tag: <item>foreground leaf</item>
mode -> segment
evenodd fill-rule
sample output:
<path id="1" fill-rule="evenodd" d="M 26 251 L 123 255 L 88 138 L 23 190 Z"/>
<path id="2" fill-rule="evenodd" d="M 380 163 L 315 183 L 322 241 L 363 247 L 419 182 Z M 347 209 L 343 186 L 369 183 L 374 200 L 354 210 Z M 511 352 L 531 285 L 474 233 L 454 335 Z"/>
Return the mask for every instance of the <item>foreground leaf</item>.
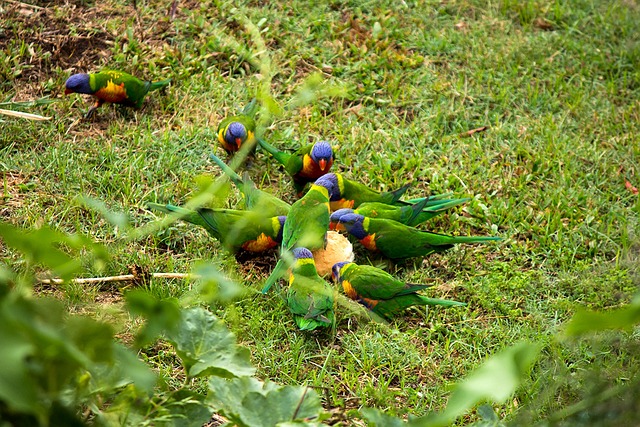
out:
<path id="1" fill-rule="evenodd" d="M 576 336 L 588 333 L 615 329 L 622 330 L 631 330 L 635 324 L 640 323 L 640 303 L 635 302 L 626 306 L 606 312 L 601 312 L 582 310 L 577 312 L 572 318 L 567 325 L 566 334 L 570 336 Z"/>
<path id="2" fill-rule="evenodd" d="M 183 310 L 181 320 L 176 330 L 167 334 L 167 338 L 174 346 L 178 355 L 181 359 L 189 377 L 214 375 L 228 378 L 246 376 L 250 376 L 255 373 L 255 369 L 250 362 L 250 354 L 247 348 L 237 346 L 235 335 L 227 329 L 223 322 L 208 311 L 202 308 L 197 307 Z"/>
<path id="3" fill-rule="evenodd" d="M 322 407 L 318 396 L 316 392 L 306 387 L 290 386 L 281 386 L 268 382 L 264 383 L 252 377 L 238 378 L 231 380 L 214 377 L 209 380 L 209 394 L 207 400 L 213 407 L 231 421 L 240 426 L 257 427 L 266 427 L 290 425 L 306 426 L 321 425 L 315 422 L 309 422 L 309 420 L 317 420 L 322 412 Z"/>

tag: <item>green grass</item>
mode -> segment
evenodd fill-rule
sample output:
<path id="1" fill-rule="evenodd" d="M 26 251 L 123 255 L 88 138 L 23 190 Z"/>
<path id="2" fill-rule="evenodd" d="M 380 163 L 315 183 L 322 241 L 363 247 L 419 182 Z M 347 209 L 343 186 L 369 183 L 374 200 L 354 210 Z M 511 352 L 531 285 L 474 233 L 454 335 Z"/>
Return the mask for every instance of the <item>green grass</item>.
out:
<path id="1" fill-rule="evenodd" d="M 183 204 L 197 193 L 199 176 L 220 174 L 208 160 L 208 152 L 222 153 L 214 140 L 217 123 L 260 92 L 265 80 L 274 99 L 284 108 L 311 73 L 321 72 L 326 82 L 343 88 L 343 97 L 325 97 L 303 107 L 282 109 L 265 131 L 267 141 L 286 148 L 325 138 L 339 146 L 335 170 L 378 189 L 394 189 L 412 180 L 410 197 L 447 192 L 474 199 L 464 207 L 429 224 L 433 230 L 453 234 L 500 235 L 504 240 L 496 245 L 466 246 L 401 265 L 394 273 L 412 282 L 435 277 L 435 295 L 467 302 L 467 308 L 411 310 L 388 326 L 360 321 L 341 311 L 336 337 L 299 332 L 278 295 L 248 296 L 215 308 L 250 351 L 259 377 L 283 383 L 319 386 L 327 408 L 377 407 L 395 415 L 422 414 L 444 408 L 452 384 L 479 365 L 485 357 L 522 340 L 541 341 L 546 347 L 528 382 L 509 402 L 495 408 L 501 417 L 535 423 L 590 394 L 592 384 L 602 387 L 623 382 L 637 374 L 637 333 L 573 342 L 556 335 L 578 306 L 602 309 L 624 305 L 637 290 L 638 198 L 624 183 L 640 186 L 639 96 L 640 92 L 640 13 L 636 2 L 558 1 L 328 2 L 321 5 L 242 2 L 180 2 L 175 20 L 165 15 L 170 1 L 139 1 L 137 14 L 124 0 L 103 2 L 71 2 L 26 13 L 12 3 L 4 4 L 6 28 L 0 34 L 0 100 L 28 100 L 48 96 L 59 101 L 32 111 L 54 119 L 35 123 L 0 117 L 0 219 L 26 228 L 48 225 L 67 232 L 80 232 L 108 245 L 113 259 L 100 270 L 88 264 L 85 276 L 123 274 L 134 264 L 148 271 L 189 272 L 199 261 L 210 261 L 247 286 L 258 290 L 266 272 L 240 268 L 204 231 L 179 222 L 135 240 L 127 239 L 128 231 L 110 224 L 101 214 L 78 203 L 79 194 L 100 200 L 111 210 L 126 213 L 134 227 L 156 219 L 143 205 L 147 201 Z M 77 121 L 91 104 L 87 98 L 61 95 L 69 72 L 91 71 L 108 66 L 150 79 L 173 78 L 167 91 L 150 93 L 141 112 L 103 106 L 93 121 Z M 260 152 L 249 174 L 261 186 L 291 201 L 294 192 L 280 168 Z M 105 309 L 98 292 L 67 285 L 60 293 L 71 309 L 100 316 Z M 184 298 L 191 295 L 188 282 L 154 280 L 147 286 L 158 296 Z M 171 385 L 175 357 L 152 347 L 144 356 Z M 42 271 L 0 244 L 5 263 L 18 272 Z M 244 14 L 259 30 L 268 51 L 259 53 L 241 18 Z M 220 206 L 235 205 L 236 191 L 230 190 L 231 201 L 218 200 Z M 465 138 L 461 134 L 484 125 L 489 128 Z M 271 69 L 264 68 L 265 54 L 271 59 Z M 473 413 L 460 424 L 478 419 Z"/>

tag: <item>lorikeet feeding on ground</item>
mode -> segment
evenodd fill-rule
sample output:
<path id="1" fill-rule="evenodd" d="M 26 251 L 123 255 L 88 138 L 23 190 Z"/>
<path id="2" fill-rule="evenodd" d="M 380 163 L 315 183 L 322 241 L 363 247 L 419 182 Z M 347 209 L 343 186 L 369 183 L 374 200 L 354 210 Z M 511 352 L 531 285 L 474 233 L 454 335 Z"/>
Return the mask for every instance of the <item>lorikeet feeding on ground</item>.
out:
<path id="1" fill-rule="evenodd" d="M 450 200 L 437 200 L 438 204 L 427 206 L 429 202 L 436 203 L 428 198 L 415 204 L 399 206 L 386 204 L 378 202 L 366 202 L 359 205 L 353 212 L 369 218 L 390 219 L 406 225 L 414 226 L 420 224 L 429 220 L 436 216 L 445 212 L 449 209 L 470 200 L 469 198 L 465 198 Z"/>
<path id="2" fill-rule="evenodd" d="M 331 210 L 334 211 L 343 208 L 358 208 L 362 203 L 369 202 L 376 202 L 393 205 L 411 205 L 425 200 L 425 198 L 413 199 L 412 202 L 399 200 L 411 185 L 407 184 L 397 190 L 386 192 L 379 192 L 372 189 L 363 184 L 357 182 L 346 178 L 342 174 L 336 173 L 328 173 L 322 177 L 326 179 L 326 186 L 331 189 L 333 195 L 330 201 Z M 443 203 L 445 195 L 430 196 L 425 207 Z"/>
<path id="3" fill-rule="evenodd" d="M 169 204 L 164 205 L 153 203 L 147 203 L 147 208 L 169 214 L 175 214 L 185 221 L 203 227 L 212 236 L 221 242 L 224 248 L 234 253 L 242 249 L 251 252 L 262 252 L 275 247 L 281 243 L 283 227 L 285 220 L 285 216 L 278 216 L 270 217 L 262 216 L 259 212 L 224 209 L 199 208 L 195 210 L 187 209 Z"/>
<path id="4" fill-rule="evenodd" d="M 286 295 L 286 301 L 296 323 L 301 330 L 313 330 L 319 327 L 335 327 L 334 302 L 334 292 L 330 285 L 323 279 L 317 273 L 312 253 L 307 248 L 297 247 L 292 250 L 294 261 L 289 278 L 289 285 Z"/>
<path id="5" fill-rule="evenodd" d="M 332 194 L 329 183 L 326 178 L 329 175 L 324 175 L 314 182 L 306 194 L 292 205 L 284 225 L 281 256 L 271 274 L 267 279 L 261 292 L 266 293 L 269 289 L 284 273 L 286 265 L 282 257 L 288 256 L 288 252 L 295 247 L 305 247 L 311 250 L 315 250 L 324 247 L 326 234 L 329 228 L 329 220 L 330 216 L 329 201 Z"/>
<path id="6" fill-rule="evenodd" d="M 291 206 L 286 202 L 276 196 L 257 188 L 255 184 L 251 181 L 247 174 L 242 178 L 222 160 L 211 153 L 210 158 L 228 175 L 230 179 L 242 193 L 244 198 L 244 208 L 247 210 L 253 210 L 261 212 L 265 216 L 269 216 L 287 215 Z"/>
<path id="7" fill-rule="evenodd" d="M 97 73 L 88 74 L 84 73 L 75 74 L 69 77 L 65 84 L 65 94 L 73 93 L 90 94 L 97 98 L 96 104 L 90 108 L 86 115 L 87 118 L 91 117 L 97 108 L 99 108 L 104 102 L 113 103 L 136 108 L 140 108 L 147 93 L 165 87 L 170 83 L 171 79 L 154 82 L 141 80 L 131 75 L 124 72 L 112 70 L 104 70 Z"/>
<path id="8" fill-rule="evenodd" d="M 395 278 L 385 271 L 370 265 L 359 265 L 352 262 L 339 262 L 334 265 L 332 271 L 332 277 L 335 283 L 340 284 L 348 297 L 360 303 L 377 315 L 389 320 L 410 306 L 423 305 L 459 306 L 465 304 L 460 302 L 448 300 L 430 298 L 417 294 L 418 291 L 426 288 L 430 285 L 406 283 Z"/>
<path id="9" fill-rule="evenodd" d="M 254 119 L 257 109 L 257 103 L 254 98 L 239 114 L 227 117 L 220 122 L 217 129 L 217 133 L 218 141 L 227 154 L 237 153 L 244 144 L 250 146 L 249 152 L 255 151 L 256 138 L 255 134 L 256 130 L 256 124 Z"/>
<path id="10" fill-rule="evenodd" d="M 309 144 L 302 147 L 292 153 L 287 153 L 278 149 L 262 140 L 259 139 L 258 142 L 260 146 L 271 154 L 279 163 L 283 165 L 288 175 L 292 178 L 294 186 L 299 198 L 307 184 L 313 182 L 321 176 L 329 172 L 334 160 L 332 147 L 328 141 L 319 141 L 314 144 Z"/>
<path id="11" fill-rule="evenodd" d="M 340 231 L 345 230 L 361 242 L 369 251 L 378 251 L 388 258 L 393 259 L 400 259 L 424 256 L 436 252 L 442 252 L 451 248 L 457 243 L 481 243 L 502 240 L 498 237 L 474 236 L 451 236 L 424 231 L 387 219 L 367 218 L 362 215 L 356 214 L 349 209 L 341 209 L 331 215 L 331 228 Z"/>

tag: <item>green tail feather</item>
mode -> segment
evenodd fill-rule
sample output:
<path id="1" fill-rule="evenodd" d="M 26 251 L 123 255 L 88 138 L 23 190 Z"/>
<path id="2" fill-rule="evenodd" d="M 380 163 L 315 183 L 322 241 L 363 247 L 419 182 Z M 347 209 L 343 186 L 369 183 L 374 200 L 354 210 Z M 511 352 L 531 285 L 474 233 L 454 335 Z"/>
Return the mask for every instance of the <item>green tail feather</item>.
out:
<path id="1" fill-rule="evenodd" d="M 409 188 L 411 184 L 405 184 L 405 185 L 395 190 L 388 192 L 393 195 L 393 197 L 391 203 L 399 202 L 399 200 Z"/>
<path id="2" fill-rule="evenodd" d="M 426 198 L 426 199 L 420 202 L 413 205 L 412 204 L 411 210 L 412 208 L 412 214 L 410 218 L 408 219 L 407 224 L 411 224 L 412 225 L 413 221 L 417 219 L 418 217 L 423 211 L 429 201 L 429 198 Z"/>
<path id="3" fill-rule="evenodd" d="M 285 274 L 288 267 L 286 262 L 281 258 L 280 258 L 272 271 L 270 275 L 267 279 L 261 291 L 262 294 L 266 294 L 273 285 Z"/>
<path id="4" fill-rule="evenodd" d="M 482 243 L 492 241 L 499 241 L 503 238 L 492 236 L 450 236 L 451 240 L 446 243 L 458 244 L 459 243 Z"/>
<path id="5" fill-rule="evenodd" d="M 151 82 L 150 86 L 149 87 L 149 91 L 153 91 L 164 87 L 168 85 L 171 81 L 170 77 L 169 79 L 167 79 L 155 82 Z"/>
<path id="6" fill-rule="evenodd" d="M 216 238 L 220 238 L 220 233 L 217 226 L 204 216 L 201 210 L 192 210 L 169 204 L 164 205 L 150 202 L 147 203 L 147 208 L 167 214 L 176 215 L 180 219 L 189 223 L 203 227 L 211 235 Z"/>
<path id="7" fill-rule="evenodd" d="M 228 175 L 232 182 L 239 188 L 243 188 L 243 181 L 241 177 L 231 168 L 222 160 L 213 154 L 210 154 L 210 158 L 215 163 L 222 169 L 224 173 Z"/>
<path id="8" fill-rule="evenodd" d="M 261 148 L 262 148 L 271 154 L 280 164 L 285 165 L 291 156 L 290 154 L 284 152 L 279 150 L 275 147 L 269 144 L 261 138 L 257 138 L 257 141 Z"/>
<path id="9" fill-rule="evenodd" d="M 373 312 L 387 319 L 391 319 L 392 318 L 411 306 L 426 306 L 424 305 L 449 307 L 458 306 L 465 306 L 467 303 L 457 302 L 459 301 L 430 298 L 420 295 L 412 294 L 395 297 L 391 300 L 381 301 L 372 309 Z"/>

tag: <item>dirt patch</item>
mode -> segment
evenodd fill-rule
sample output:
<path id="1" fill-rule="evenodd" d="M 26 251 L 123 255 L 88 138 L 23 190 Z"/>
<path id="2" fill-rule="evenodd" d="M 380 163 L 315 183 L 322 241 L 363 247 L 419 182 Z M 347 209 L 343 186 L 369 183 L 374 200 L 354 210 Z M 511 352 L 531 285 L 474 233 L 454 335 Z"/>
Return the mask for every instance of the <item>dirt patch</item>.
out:
<path id="1" fill-rule="evenodd" d="M 116 11 L 80 6 L 81 2 L 59 5 L 55 2 L 41 2 L 37 5 L 29 5 L 15 2 L 6 4 L 3 15 L 3 21 L 8 23 L 0 33 L 0 49 L 4 50 L 12 60 L 12 67 L 8 69 L 0 69 L 7 81 L 16 80 L 15 88 L 19 90 L 15 100 L 31 99 L 37 96 L 42 96 L 44 91 L 42 86 L 60 70 L 84 71 L 105 63 L 110 56 L 115 37 L 105 26 L 107 20 L 115 15 L 124 15 L 126 8 Z"/>

